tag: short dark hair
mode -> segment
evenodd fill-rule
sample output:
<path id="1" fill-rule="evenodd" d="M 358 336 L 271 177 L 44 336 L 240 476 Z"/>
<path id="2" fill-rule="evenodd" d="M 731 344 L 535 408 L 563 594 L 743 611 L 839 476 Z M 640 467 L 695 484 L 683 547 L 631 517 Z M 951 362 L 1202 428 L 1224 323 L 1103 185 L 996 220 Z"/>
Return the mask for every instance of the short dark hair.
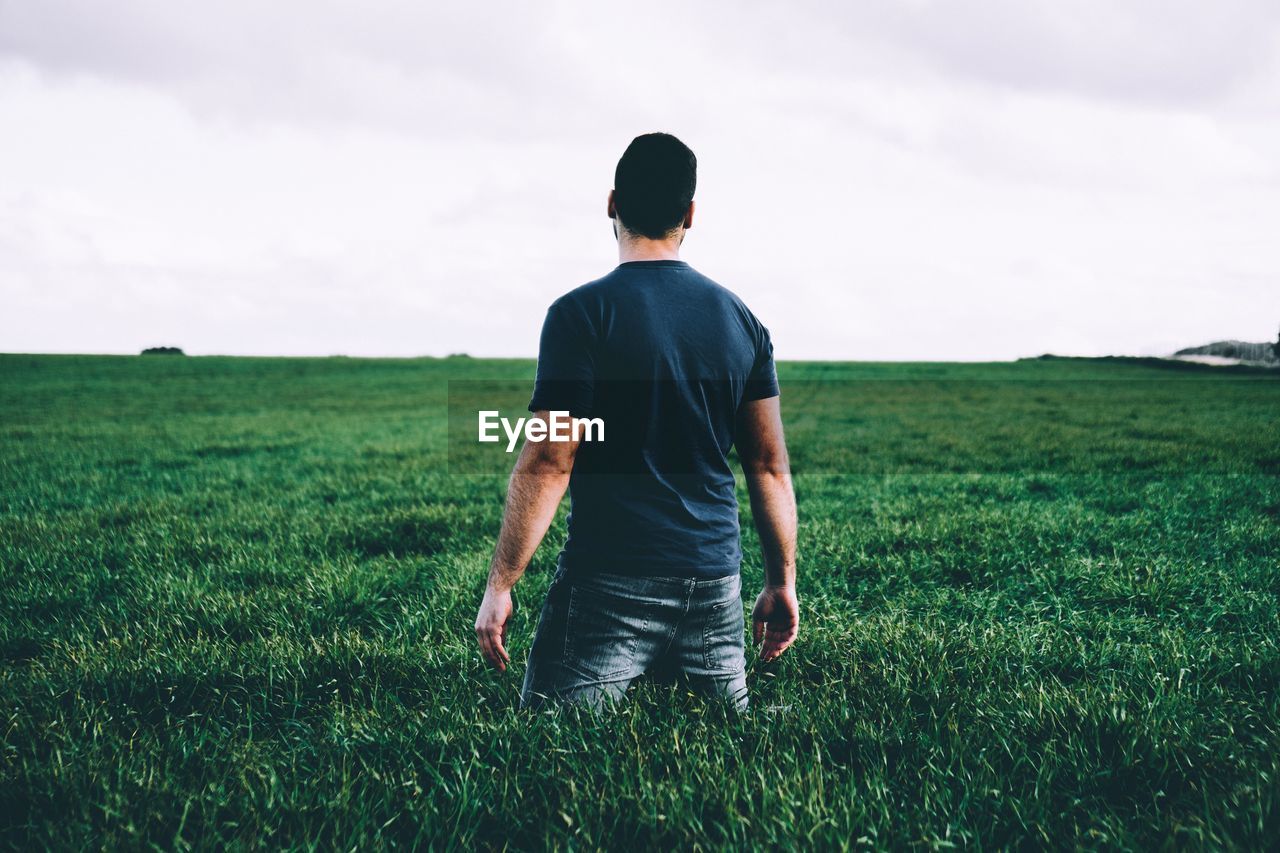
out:
<path id="1" fill-rule="evenodd" d="M 628 230 L 651 239 L 660 239 L 667 236 L 680 225 L 693 198 L 696 186 L 696 158 L 692 150 L 674 136 L 666 133 L 650 133 L 636 137 L 625 150 L 616 167 L 614 183 L 614 198 L 617 217 Z"/>

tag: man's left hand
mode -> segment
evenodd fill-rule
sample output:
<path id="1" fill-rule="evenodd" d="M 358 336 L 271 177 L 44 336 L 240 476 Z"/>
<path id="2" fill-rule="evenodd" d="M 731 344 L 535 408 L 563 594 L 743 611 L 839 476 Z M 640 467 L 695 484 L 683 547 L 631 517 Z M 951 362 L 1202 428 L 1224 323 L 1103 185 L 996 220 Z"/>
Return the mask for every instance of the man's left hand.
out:
<path id="1" fill-rule="evenodd" d="M 476 619 L 475 629 L 482 654 L 489 664 L 501 671 L 505 671 L 510 659 L 505 647 L 507 623 L 513 611 L 511 591 L 497 591 L 491 588 L 487 588 Z"/>

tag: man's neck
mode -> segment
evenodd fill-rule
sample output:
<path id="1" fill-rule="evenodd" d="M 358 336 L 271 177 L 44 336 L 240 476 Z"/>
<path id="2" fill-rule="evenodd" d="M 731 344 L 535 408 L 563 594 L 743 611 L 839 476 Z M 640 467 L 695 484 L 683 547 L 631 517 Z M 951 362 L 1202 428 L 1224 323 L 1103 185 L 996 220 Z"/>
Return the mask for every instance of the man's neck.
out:
<path id="1" fill-rule="evenodd" d="M 680 237 L 666 240 L 633 239 L 619 240 L 619 262 L 667 260 L 679 260 Z"/>

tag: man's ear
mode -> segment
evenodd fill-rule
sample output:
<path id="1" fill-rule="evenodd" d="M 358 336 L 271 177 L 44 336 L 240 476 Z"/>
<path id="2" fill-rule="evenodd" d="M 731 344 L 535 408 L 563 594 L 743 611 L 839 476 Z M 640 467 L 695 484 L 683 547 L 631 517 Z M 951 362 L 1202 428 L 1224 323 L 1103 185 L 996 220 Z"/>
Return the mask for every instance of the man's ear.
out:
<path id="1" fill-rule="evenodd" d="M 609 193 L 607 204 L 607 216 L 611 219 L 616 219 L 616 208 L 614 199 L 615 191 L 611 189 Z"/>
<path id="2" fill-rule="evenodd" d="M 696 202 L 691 200 L 690 204 L 685 216 L 683 226 L 686 230 L 692 227 Z"/>

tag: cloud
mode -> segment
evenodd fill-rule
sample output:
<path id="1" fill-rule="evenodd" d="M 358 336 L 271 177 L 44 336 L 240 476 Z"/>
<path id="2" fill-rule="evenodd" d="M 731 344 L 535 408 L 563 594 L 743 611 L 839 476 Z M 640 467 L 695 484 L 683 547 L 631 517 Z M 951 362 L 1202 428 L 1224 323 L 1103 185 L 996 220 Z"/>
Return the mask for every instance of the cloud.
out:
<path id="1" fill-rule="evenodd" d="M 232 2 L 209 5 L 128 0 L 108 6 L 88 0 L 58 0 L 36 4 L 7 3 L 0 7 L 0 53 L 56 76 L 84 76 L 166 91 L 200 115 L 239 121 L 350 124 L 432 135 L 490 136 L 500 133 L 585 132 L 591 128 L 590 113 L 540 110 L 549 103 L 584 98 L 605 113 L 611 108 L 557 45 L 556 16 L 529 4 L 512 4 L 503 10 L 499 27 L 489 17 L 455 4 L 385 3 L 272 3 Z"/>
<path id="2" fill-rule="evenodd" d="M 851 17 L 835 16 L 874 38 L 889 37 L 926 63 L 950 75 L 1023 91 L 1056 91 L 1102 99 L 1176 106 L 1213 104 L 1262 68 L 1274 41 L 1280 10 L 1265 0 L 1227 0 L 1209 5 L 1191 0 L 1150 0 L 1120 3 L 1095 0 L 1065 4 L 1042 0 L 983 0 L 979 2 L 930 2 L 858 5 Z"/>
<path id="3" fill-rule="evenodd" d="M 678 133 L 700 154 L 699 214 L 685 257 L 744 296 L 771 328 L 787 358 L 1013 357 L 1058 348 L 1084 353 L 1125 351 L 1225 337 L 1271 337 L 1280 314 L 1280 251 L 1268 227 L 1280 219 L 1280 13 L 1273 4 L 963 2 L 650 4 L 644 12 L 591 3 L 512 4 L 320 3 L 0 2 L 0 112 L 17 132 L 0 138 L 0 349 L 132 351 L 167 341 L 197 352 L 532 355 L 545 305 L 560 292 L 605 272 L 617 261 L 603 205 L 617 155 L 634 134 L 658 128 Z"/>

